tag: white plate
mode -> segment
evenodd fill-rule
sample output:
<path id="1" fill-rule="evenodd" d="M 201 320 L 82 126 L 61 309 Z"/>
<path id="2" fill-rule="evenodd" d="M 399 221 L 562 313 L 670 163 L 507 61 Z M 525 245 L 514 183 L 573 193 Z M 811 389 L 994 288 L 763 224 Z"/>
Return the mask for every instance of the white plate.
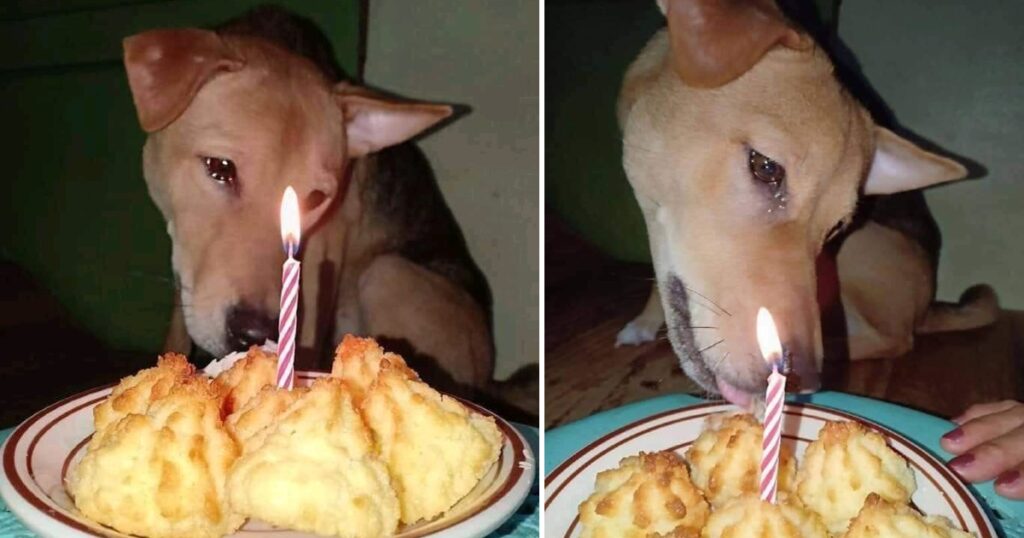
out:
<path id="1" fill-rule="evenodd" d="M 579 535 L 578 506 L 592 493 L 597 473 L 617 466 L 621 458 L 642 452 L 673 450 L 682 454 L 699 435 L 706 417 L 715 413 L 737 410 L 733 405 L 722 403 L 710 403 L 687 407 L 662 413 L 633 422 L 597 440 L 574 454 L 548 475 L 545 480 L 545 536 L 550 537 L 575 537 Z M 995 538 L 996 534 L 982 507 L 965 486 L 943 463 L 903 436 L 877 424 L 852 415 L 811 404 L 787 404 L 784 411 L 783 426 L 784 442 L 792 443 L 799 459 L 810 442 L 817 438 L 819 429 L 828 421 L 858 421 L 886 436 L 891 447 L 906 459 L 915 473 L 918 487 L 911 500 L 925 514 L 946 516 L 961 528 L 973 533 L 979 538 Z"/>
<path id="2" fill-rule="evenodd" d="M 126 536 L 92 522 L 78 512 L 65 491 L 63 479 L 69 469 L 82 455 L 82 449 L 93 432 L 92 409 L 111 392 L 112 385 L 90 390 L 62 400 L 35 414 L 17 427 L 3 446 L 0 479 L 0 494 L 11 510 L 28 528 L 45 538 L 112 536 Z M 469 406 L 482 414 L 493 416 L 504 438 L 500 458 L 471 493 L 439 519 L 400 529 L 399 537 L 406 538 L 427 536 L 456 538 L 484 536 L 494 530 L 517 510 L 529 492 L 533 479 L 534 457 L 528 444 L 515 428 L 486 409 L 464 401 Z M 298 538 L 312 535 L 291 531 L 279 530 L 257 521 L 249 521 L 234 537 Z M 324 374 L 313 372 L 298 372 L 298 384 L 305 385 Z"/>

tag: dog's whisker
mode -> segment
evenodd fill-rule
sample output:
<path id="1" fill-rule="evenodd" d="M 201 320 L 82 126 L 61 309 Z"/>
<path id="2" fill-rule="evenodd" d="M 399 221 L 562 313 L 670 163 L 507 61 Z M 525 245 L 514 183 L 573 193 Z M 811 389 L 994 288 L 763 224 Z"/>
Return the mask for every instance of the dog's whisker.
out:
<path id="1" fill-rule="evenodd" d="M 695 294 L 704 299 L 713 305 L 719 310 L 723 313 L 731 317 L 732 314 L 705 295 L 694 289 L 684 284 L 683 287 L 687 290 Z"/>
<path id="2" fill-rule="evenodd" d="M 698 354 L 701 354 L 711 349 L 724 342 L 724 339 L 719 339 L 719 340 L 699 350 L 698 349 Z"/>
<path id="3" fill-rule="evenodd" d="M 730 353 L 731 352 L 727 351 L 716 361 L 714 368 L 713 366 L 712 371 L 717 371 L 720 367 L 725 361 L 728 357 Z"/>

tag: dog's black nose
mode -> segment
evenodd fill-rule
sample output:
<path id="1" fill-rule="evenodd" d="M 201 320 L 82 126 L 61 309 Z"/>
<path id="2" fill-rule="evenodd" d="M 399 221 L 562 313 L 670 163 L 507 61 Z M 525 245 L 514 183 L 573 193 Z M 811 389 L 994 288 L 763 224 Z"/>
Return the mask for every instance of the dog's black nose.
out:
<path id="1" fill-rule="evenodd" d="M 243 351 L 254 345 L 261 345 L 269 338 L 276 338 L 276 322 L 265 312 L 243 305 L 238 305 L 229 310 L 226 321 L 226 332 L 227 344 L 233 351 Z"/>

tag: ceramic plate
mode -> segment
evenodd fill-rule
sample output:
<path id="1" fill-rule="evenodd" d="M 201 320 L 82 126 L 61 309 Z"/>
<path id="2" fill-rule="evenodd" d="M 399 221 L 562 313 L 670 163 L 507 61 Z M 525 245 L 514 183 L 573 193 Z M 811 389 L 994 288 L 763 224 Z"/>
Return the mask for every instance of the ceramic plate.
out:
<path id="1" fill-rule="evenodd" d="M 592 493 L 597 473 L 617 466 L 620 459 L 644 451 L 672 450 L 682 454 L 701 432 L 705 418 L 710 414 L 737 410 L 733 405 L 722 403 L 709 403 L 669 411 L 636 421 L 599 439 L 572 455 L 546 477 L 544 517 L 547 537 L 577 537 L 580 533 L 578 506 Z M 906 459 L 915 473 L 918 487 L 911 500 L 925 514 L 946 516 L 961 528 L 973 532 L 978 538 L 995 538 L 996 534 L 982 507 L 965 486 L 943 463 L 903 436 L 878 424 L 841 412 L 811 404 L 794 404 L 785 406 L 783 425 L 784 442 L 792 443 L 799 459 L 810 442 L 817 438 L 818 430 L 828 421 L 858 421 L 884 434 L 892 448 Z"/>
<path id="2" fill-rule="evenodd" d="M 111 385 L 80 393 L 54 404 L 32 416 L 14 430 L 2 448 L 3 473 L 0 477 L 0 494 L 12 511 L 30 529 L 43 537 L 61 537 L 125 536 L 92 522 L 77 512 L 65 491 L 64 479 L 69 469 L 82 457 L 85 444 L 93 432 L 92 411 L 111 392 Z M 500 458 L 472 492 L 444 515 L 433 521 L 403 528 L 397 537 L 475 537 L 487 535 L 514 513 L 528 494 L 533 478 L 534 458 L 527 442 L 511 425 L 487 410 L 468 402 L 463 402 L 478 412 L 494 417 L 504 439 Z M 277 529 L 252 519 L 232 537 L 296 538 L 311 535 Z M 298 371 L 297 383 L 304 385 L 325 374 Z"/>

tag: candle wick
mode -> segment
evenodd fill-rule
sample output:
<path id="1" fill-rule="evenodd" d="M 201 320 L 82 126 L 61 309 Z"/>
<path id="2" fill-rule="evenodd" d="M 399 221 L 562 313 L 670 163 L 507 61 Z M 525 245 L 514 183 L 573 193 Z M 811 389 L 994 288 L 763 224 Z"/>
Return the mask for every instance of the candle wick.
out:
<path id="1" fill-rule="evenodd" d="M 289 259 L 293 259 L 297 255 L 298 249 L 298 245 L 296 241 L 289 235 L 285 242 L 285 251 Z"/>

